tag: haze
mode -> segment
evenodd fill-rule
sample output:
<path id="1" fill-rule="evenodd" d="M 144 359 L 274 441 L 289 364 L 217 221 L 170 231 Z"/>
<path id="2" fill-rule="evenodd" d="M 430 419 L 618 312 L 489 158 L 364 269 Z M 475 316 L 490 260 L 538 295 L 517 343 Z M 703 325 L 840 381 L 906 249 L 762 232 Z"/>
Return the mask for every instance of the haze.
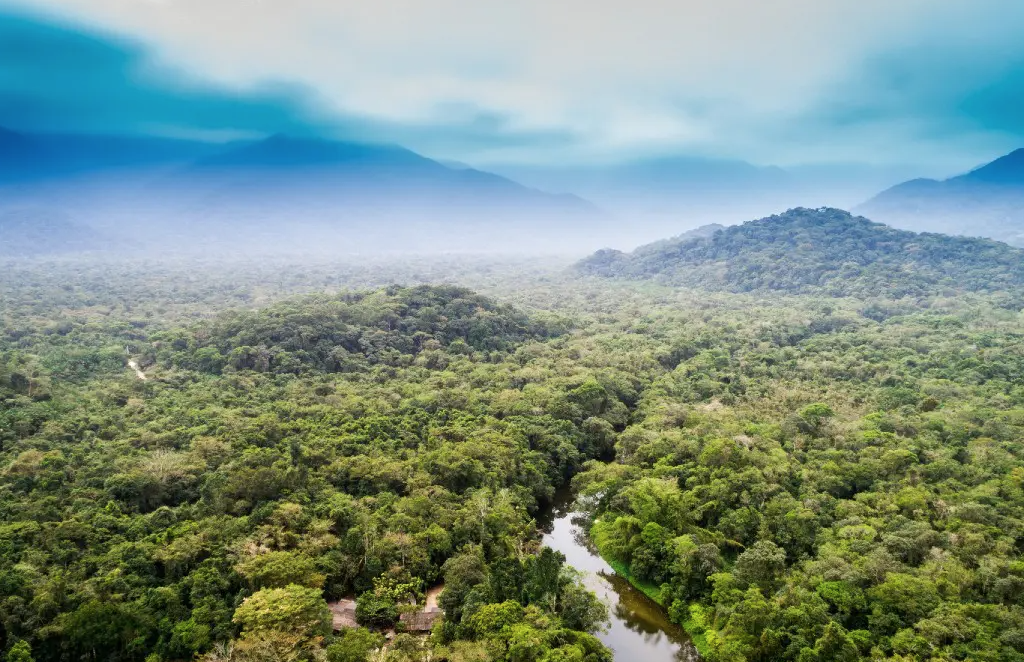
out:
<path id="1" fill-rule="evenodd" d="M 798 206 L 854 208 L 906 179 L 956 176 L 1021 146 L 1024 7 L 1013 1 L 876 1 L 685 2 L 593 3 L 398 1 L 367 3 L 151 0 L 33 0 L 0 5 L 0 128 L 47 143 L 44 152 L 61 164 L 6 179 L 1 209 L 61 216 L 72 222 L 166 250 L 187 225 L 185 244 L 194 248 L 196 227 L 215 228 L 201 244 L 212 248 L 242 219 L 274 248 L 432 251 L 449 250 L 583 253 L 605 245 L 626 248 L 712 222 L 731 224 Z M 435 174 L 409 174 L 405 165 L 363 162 L 310 163 L 287 147 L 264 163 L 247 163 L 233 151 L 271 136 L 339 143 L 400 146 L 453 171 L 439 194 Z M 218 171 L 219 182 L 180 176 L 214 154 L 260 174 Z M 109 161 L 110 145 L 75 143 L 82 135 L 120 139 L 116 150 L 133 156 Z M 927 230 L 896 214 L 880 220 Z M 3 143 L 0 154 L 16 161 L 16 147 Z M 960 219 L 942 229 L 959 232 Z"/>

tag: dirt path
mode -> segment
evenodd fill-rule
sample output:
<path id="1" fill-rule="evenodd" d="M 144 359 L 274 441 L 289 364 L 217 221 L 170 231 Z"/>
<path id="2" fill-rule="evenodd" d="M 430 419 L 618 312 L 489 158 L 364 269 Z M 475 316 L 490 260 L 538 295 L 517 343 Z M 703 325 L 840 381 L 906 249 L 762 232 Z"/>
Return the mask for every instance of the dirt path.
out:
<path id="1" fill-rule="evenodd" d="M 425 602 L 424 611 L 436 611 L 440 609 L 438 602 L 438 599 L 441 593 L 444 589 L 444 585 L 442 583 L 441 585 L 435 586 L 427 590 L 425 594 Z"/>
<path id="2" fill-rule="evenodd" d="M 133 359 L 129 359 L 128 365 L 136 374 L 139 379 L 145 381 L 147 377 L 140 367 L 138 363 Z"/>

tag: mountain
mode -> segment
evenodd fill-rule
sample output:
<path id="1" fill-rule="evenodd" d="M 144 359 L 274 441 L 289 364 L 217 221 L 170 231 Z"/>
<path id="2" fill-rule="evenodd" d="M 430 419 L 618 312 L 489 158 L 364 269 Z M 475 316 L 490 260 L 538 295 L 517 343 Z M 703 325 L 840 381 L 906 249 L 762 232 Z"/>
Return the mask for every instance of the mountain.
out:
<path id="1" fill-rule="evenodd" d="M 187 163 L 211 153 L 220 146 L 194 141 L 142 136 L 127 136 L 96 134 L 38 134 L 17 132 L 0 127 L 0 184 L 25 183 L 64 179 L 124 168 L 135 168 Z"/>
<path id="2" fill-rule="evenodd" d="M 74 222 L 65 214 L 47 209 L 15 209 L 0 212 L 0 256 L 13 256 L 22 257 L 107 249 L 112 246 L 111 242 L 100 234 L 80 224 Z"/>
<path id="3" fill-rule="evenodd" d="M 683 155 L 641 159 L 609 165 L 555 166 L 500 166 L 497 171 L 519 181 L 547 190 L 572 192 L 592 201 L 604 208 L 651 220 L 668 220 L 677 225 L 682 217 L 722 218 L 736 213 L 738 207 L 763 209 L 781 198 L 780 193 L 791 188 L 791 177 L 780 168 L 756 166 L 740 160 L 714 159 Z"/>
<path id="4" fill-rule="evenodd" d="M 161 251 L 368 251 L 391 250 L 425 252 L 531 249 L 561 250 L 583 231 L 614 227 L 613 220 L 590 203 L 574 195 L 548 193 L 522 185 L 501 176 L 468 167 L 452 168 L 399 146 L 277 135 L 260 140 L 221 145 L 157 138 L 110 136 L 35 135 L 6 131 L 0 134 L 0 188 L 6 208 L 32 206 L 73 213 L 76 219 L 104 233 L 141 242 Z"/>
<path id="5" fill-rule="evenodd" d="M 501 176 L 470 168 L 453 169 L 399 146 L 359 143 L 276 135 L 255 143 L 243 145 L 200 160 L 181 175 L 185 179 L 194 177 L 208 186 L 227 186 L 262 195 L 269 191 L 278 196 L 293 192 L 304 195 L 317 188 L 333 200 L 351 203 L 367 199 L 376 205 L 393 206 L 419 200 L 453 201 L 457 200 L 520 205 L 527 207 L 558 207 L 589 212 L 597 211 L 592 205 L 574 196 L 557 196 L 526 187 Z"/>
<path id="6" fill-rule="evenodd" d="M 579 195 L 612 212 L 629 219 L 642 242 L 650 241 L 687 227 L 695 227 L 711 222 L 733 224 L 737 218 L 752 218 L 798 206 L 850 208 L 881 188 L 906 179 L 909 174 L 920 172 L 919 168 L 905 165 L 881 166 L 857 163 L 808 163 L 782 167 L 757 165 L 737 159 L 717 159 L 688 155 L 630 160 L 624 163 L 542 167 L 516 165 L 492 167 L 495 171 L 527 184 L 551 191 L 568 191 Z"/>
<path id="7" fill-rule="evenodd" d="M 954 178 L 950 181 L 963 181 L 989 185 L 1020 187 L 1024 185 L 1024 148 L 1021 148 L 988 164 L 978 168 L 960 177 Z"/>
<path id="8" fill-rule="evenodd" d="M 498 175 L 470 168 L 455 170 L 400 146 L 367 144 L 278 135 L 204 158 L 154 186 L 148 197 L 175 201 L 168 217 L 174 229 L 184 237 L 202 235 L 229 242 L 235 248 L 243 241 L 270 242 L 277 248 L 304 250 L 330 245 L 345 251 L 387 250 L 424 251 L 533 249 L 541 245 L 564 245 L 594 223 L 611 223 L 595 206 L 575 196 L 550 194 L 521 185 Z"/>
<path id="9" fill-rule="evenodd" d="M 898 230 L 840 210 L 796 208 L 777 215 L 718 230 L 710 236 L 684 236 L 639 248 L 629 254 L 605 249 L 576 264 L 577 272 L 595 276 L 659 281 L 668 284 L 738 292 L 761 291 L 782 291 L 792 293 L 818 293 L 834 296 L 906 296 L 938 291 L 991 291 L 1024 285 L 1024 251 L 995 241 Z"/>
<path id="10" fill-rule="evenodd" d="M 989 237 L 1024 247 L 1024 149 L 1020 149 L 965 174 L 945 180 L 923 179 L 910 180 L 886 190 L 854 209 L 893 226 L 909 229 L 939 231 L 949 234 Z"/>

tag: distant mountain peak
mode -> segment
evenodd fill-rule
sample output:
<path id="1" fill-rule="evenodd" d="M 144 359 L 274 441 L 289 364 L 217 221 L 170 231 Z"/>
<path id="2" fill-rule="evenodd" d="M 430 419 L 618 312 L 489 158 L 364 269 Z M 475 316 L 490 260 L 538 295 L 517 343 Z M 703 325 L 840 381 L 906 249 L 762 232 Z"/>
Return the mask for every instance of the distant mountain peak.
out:
<path id="1" fill-rule="evenodd" d="M 997 184 L 1024 185 L 1024 148 L 1020 148 L 968 173 L 957 179 L 967 179 L 979 182 Z"/>
<path id="2" fill-rule="evenodd" d="M 1014 151 L 962 175 L 941 181 L 925 179 L 911 180 L 886 189 L 855 209 L 897 228 L 942 232 L 949 234 L 989 237 L 1019 246 L 1024 245 L 1024 148 Z"/>
<path id="3" fill-rule="evenodd" d="M 296 137 L 281 132 L 259 141 L 242 145 L 218 155 L 203 159 L 199 164 L 203 166 L 308 167 L 332 166 L 375 161 L 412 162 L 426 163 L 430 160 L 406 149 L 392 145 L 333 140 L 319 137 Z"/>

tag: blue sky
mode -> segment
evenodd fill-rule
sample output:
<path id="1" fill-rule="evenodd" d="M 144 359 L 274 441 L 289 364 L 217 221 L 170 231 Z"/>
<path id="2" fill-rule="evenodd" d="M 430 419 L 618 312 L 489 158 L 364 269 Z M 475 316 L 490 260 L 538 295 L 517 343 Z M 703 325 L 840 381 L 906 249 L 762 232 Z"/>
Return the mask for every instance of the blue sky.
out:
<path id="1" fill-rule="evenodd" d="M 671 154 L 740 158 L 761 164 L 856 162 L 958 171 L 1024 145 L 1024 3 L 1017 0 L 635 0 L 629 3 L 604 0 L 478 0 L 472 4 L 457 0 L 36 0 L 0 4 L 0 125 L 19 129 L 134 132 L 227 139 L 281 131 L 400 143 L 430 155 L 476 163 L 597 163 Z"/>

